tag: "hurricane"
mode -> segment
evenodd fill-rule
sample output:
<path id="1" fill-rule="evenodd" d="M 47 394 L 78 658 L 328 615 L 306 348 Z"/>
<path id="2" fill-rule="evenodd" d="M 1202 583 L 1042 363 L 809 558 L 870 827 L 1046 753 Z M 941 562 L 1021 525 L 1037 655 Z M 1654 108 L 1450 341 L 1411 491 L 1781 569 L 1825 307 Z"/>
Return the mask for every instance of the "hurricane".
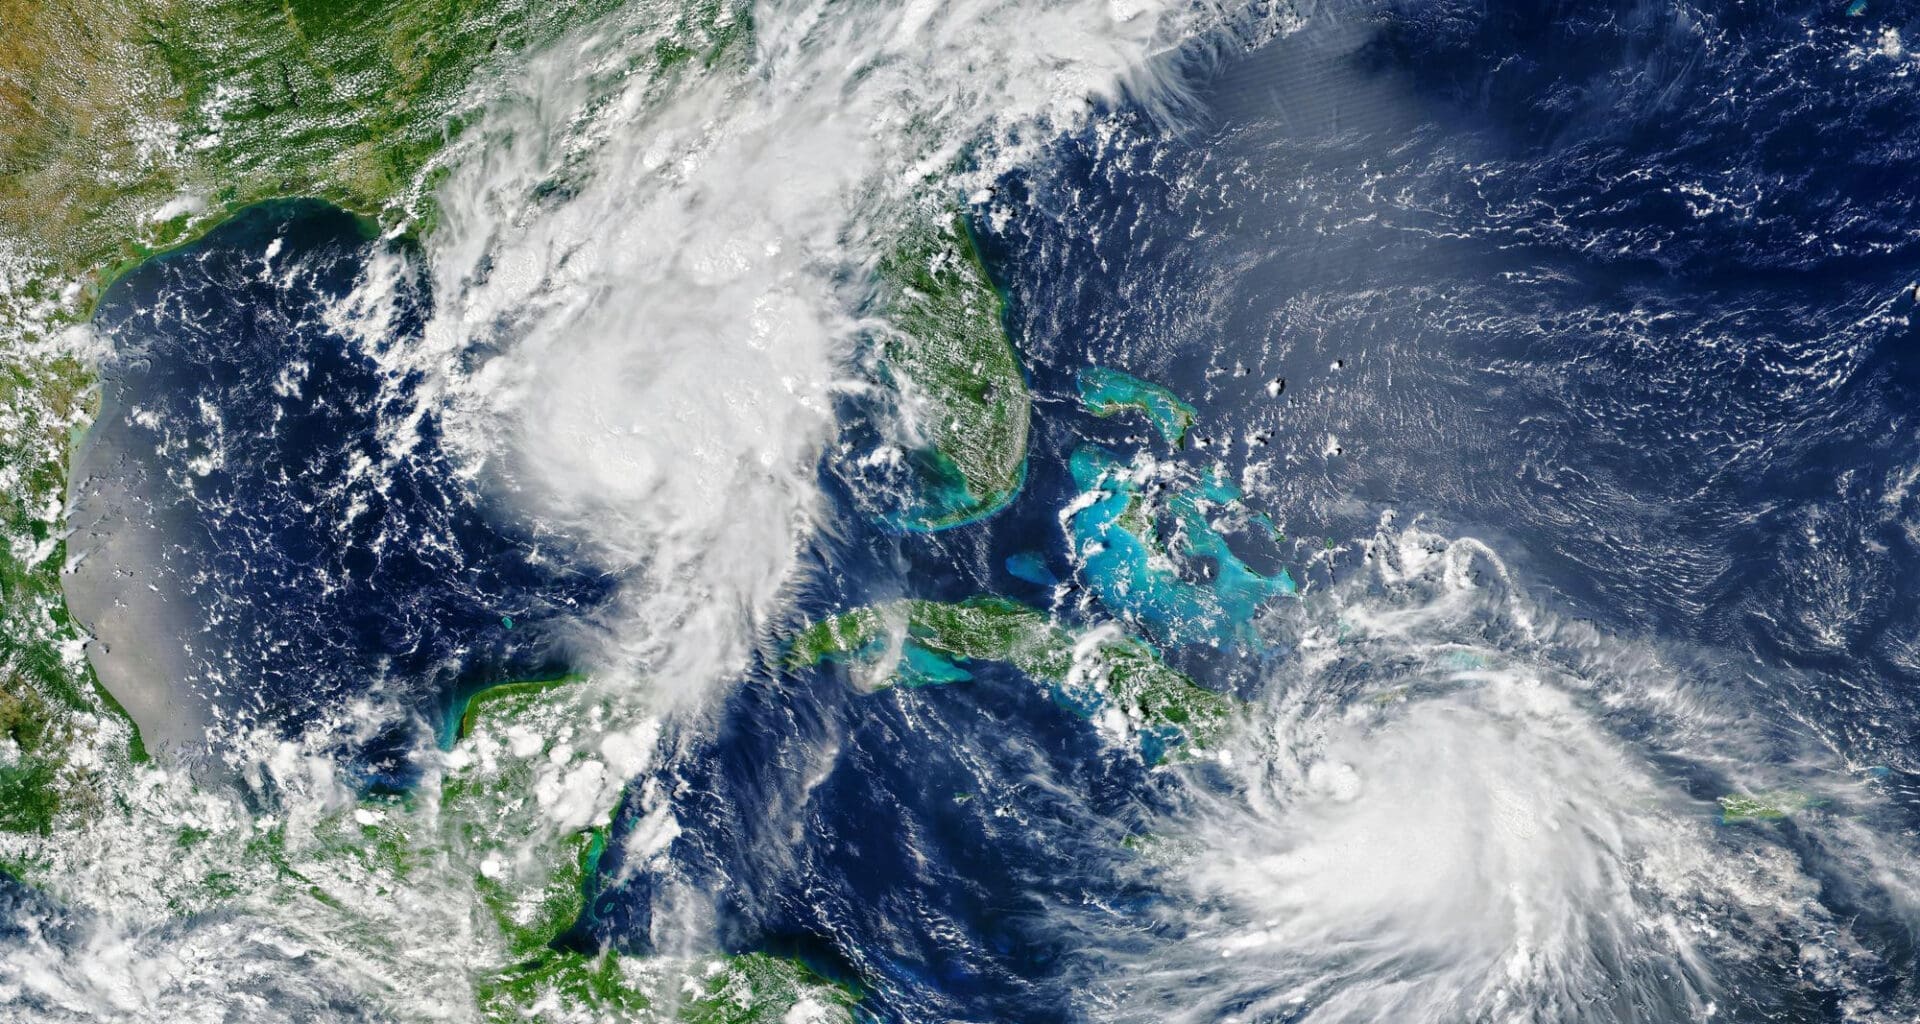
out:
<path id="1" fill-rule="evenodd" d="M 1370 541 L 1378 565 L 1327 612 L 1292 623 L 1304 655 L 1295 671 L 1272 681 L 1241 743 L 1222 751 L 1222 775 L 1183 795 L 1141 843 L 1146 885 L 1180 894 L 1145 919 L 1179 941 L 1170 948 L 1104 922 L 1077 922 L 1111 934 L 1100 959 L 1115 961 L 1108 1014 L 1114 1019 L 1704 1020 L 1736 1007 L 1772 942 L 1846 959 L 1862 949 L 1819 900 L 1820 877 L 1784 851 L 1715 828 L 1688 776 L 1763 741 L 1746 734 L 1688 670 L 1565 622 L 1530 604 L 1486 546 L 1468 538 L 1451 540 L 1417 528 L 1385 530 Z M 1872 1005 L 1861 983 L 1856 1011 Z"/>
<path id="2" fill-rule="evenodd" d="M 124 482 L 119 438 L 100 430 L 81 506 L 108 526 L 82 556 L 95 634 L 141 651 L 101 662 L 149 739 L 192 749 L 201 736 L 221 770 L 141 768 L 115 779 L 101 837 L 84 856 L 57 834 L 18 847 L 20 858 L 111 858 L 52 890 L 64 910 L 28 923 L 9 953 L 7 1000 L 48 1021 L 151 1016 L 296 1020 L 315 1013 L 463 1018 L 441 966 L 485 962 L 467 866 L 363 863 L 325 834 L 396 816 L 457 850 L 466 821 L 436 805 L 369 811 L 363 773 L 341 772 L 329 758 L 377 741 L 376 776 L 408 775 L 417 791 L 449 776 L 498 774 L 487 747 L 443 754 L 395 727 L 420 718 L 419 691 L 385 654 L 371 676 L 346 676 L 324 701 L 232 701 L 317 609 L 303 589 L 290 609 L 174 560 L 197 546 L 121 534 L 123 515 L 165 536 L 173 519 L 207 519 L 212 549 L 258 522 L 259 545 L 286 537 L 285 504 L 313 509 L 278 470 L 228 496 L 201 482 L 228 460 L 278 459 L 224 439 L 224 414 L 270 416 L 269 442 L 287 441 L 285 403 L 352 400 L 338 455 L 339 483 L 323 498 L 344 521 L 306 523 L 312 545 L 342 544 L 386 570 L 419 544 L 443 552 L 417 575 L 498 573 L 496 545 L 512 559 L 499 594 L 460 592 L 549 627 L 539 653 L 507 660 L 522 673 L 559 658 L 594 675 L 562 742 L 509 732 L 501 756 L 542 755 L 507 862 L 545 858 L 557 836 L 608 821 L 626 785 L 643 781 L 667 712 L 691 715 L 744 671 L 820 512 L 815 467 L 834 435 L 833 396 L 856 381 L 871 268 L 891 237 L 946 216 L 970 189 L 1122 94 L 1161 104 L 1166 57 L 1203 19 L 1146 5 L 905 5 L 850 9 L 802 4 L 759 7 L 641 5 L 609 13 L 473 85 L 465 102 L 478 126 L 439 160 L 434 232 L 423 247 L 347 236 L 316 252 L 307 222 L 253 224 L 255 251 L 231 270 L 203 256 L 165 269 L 212 292 L 245 273 L 282 309 L 256 353 L 240 352 L 225 399 L 191 395 L 170 418 L 160 381 L 114 374 L 104 421 L 163 438 L 134 486 Z M 141 372 L 166 353 L 134 332 L 168 332 L 163 295 L 103 332 L 104 362 Z M 281 337 L 308 330 L 364 368 L 354 386 L 285 354 Z M 198 600 L 214 622 L 242 622 L 243 636 L 172 645 L 172 629 L 151 624 Z M 333 674 L 297 666 L 289 690 L 323 691 Z M 454 634 L 429 672 L 463 660 L 472 641 Z M 679 954 L 713 947 L 697 934 L 652 939 Z M 292 912 L 282 882 L 323 877 Z M 144 860 L 156 841 L 183 848 L 180 864 Z M 384 874 L 381 899 L 338 898 Z M 291 642 L 316 654 L 331 641 L 316 629 Z M 238 898 L 201 913 L 208 886 Z M 262 837 L 288 850 L 261 863 Z M 479 859 L 480 883 L 507 868 Z M 444 607 L 422 634 L 447 630 Z"/>
<path id="3" fill-rule="evenodd" d="M 1172 0 L 349 0 L 63 0 L 11 14 L 0 56 L 0 1020 L 4 1022 L 932 1023 L 1900 1022 L 1920 1016 L 1914 605 L 1920 501 L 1912 26 L 1898 5 L 1367 0 L 1242 4 Z"/>

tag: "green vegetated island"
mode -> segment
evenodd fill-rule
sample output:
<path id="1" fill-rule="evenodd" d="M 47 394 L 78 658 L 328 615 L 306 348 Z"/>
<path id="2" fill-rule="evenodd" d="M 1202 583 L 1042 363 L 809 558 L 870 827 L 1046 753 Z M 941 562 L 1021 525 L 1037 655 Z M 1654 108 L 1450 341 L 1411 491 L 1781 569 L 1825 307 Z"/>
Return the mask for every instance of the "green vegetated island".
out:
<path id="1" fill-rule="evenodd" d="M 490 96 L 482 84 L 542 45 L 628 5 L 612 0 L 0 0 L 0 415 L 0 785 L 0 866 L 32 884 L 50 884 L 97 824 L 141 813 L 127 780 L 144 754 L 131 724 L 93 678 L 61 593 L 69 445 L 92 415 L 93 368 L 57 335 L 87 318 L 105 286 L 144 259 L 192 241 L 248 205 L 284 197 L 321 198 L 402 235 L 431 235 L 435 186 Z M 664 1012 L 693 1022 L 846 1019 L 854 994 L 791 961 L 750 952 L 697 965 L 578 949 L 563 941 L 589 903 L 605 821 L 555 831 L 530 787 L 539 771 L 591 769 L 588 754 L 555 751 L 586 687 L 545 685 L 491 690 L 467 709 L 436 793 L 361 802 L 314 822 L 216 830 L 171 823 L 179 847 L 221 865 L 182 883 L 182 914 L 236 903 L 346 920 L 339 928 L 372 951 L 394 943 L 370 908 L 410 887 L 477 890 L 501 945 L 475 989 L 489 1020 L 654 1019 Z M 975 520 L 1009 503 L 1024 481 L 1031 399 L 994 290 L 962 218 L 904 231 L 877 266 L 887 371 L 922 420 L 919 464 L 928 487 L 900 516 L 901 526 L 931 530 Z M 894 680 L 910 685 L 962 681 L 972 661 L 1006 661 L 1079 714 L 1129 722 L 1155 759 L 1207 744 L 1233 715 L 1233 701 L 1196 685 L 1137 641 L 1072 634 L 1036 611 L 996 598 L 960 603 L 902 602 L 817 622 L 794 643 L 794 663 L 891 661 Z M 608 73 L 670 76 L 741 69 L 752 47 L 749 5 L 736 0 L 657 4 L 657 17 L 624 19 L 632 65 Z M 1138 408 L 1176 445 L 1192 423 L 1192 408 L 1122 376 L 1081 380 L 1095 414 Z"/>
<path id="2" fill-rule="evenodd" d="M 1108 367 L 1092 366 L 1081 371 L 1077 378 L 1079 395 L 1084 407 L 1095 416 L 1106 418 L 1129 412 L 1141 413 L 1151 422 L 1167 443 L 1176 448 L 1180 446 L 1197 418 L 1196 410 L 1166 387 Z"/>
<path id="3" fill-rule="evenodd" d="M 1047 689 L 1056 702 L 1079 715 L 1137 737 L 1149 761 L 1177 757 L 1206 746 L 1230 726 L 1237 705 L 1234 699 L 1207 689 L 1161 661 L 1148 645 L 1122 636 L 1071 632 L 1037 610 L 999 597 L 979 597 L 955 604 L 909 599 L 850 611 L 814 622 L 795 635 L 787 654 L 790 667 L 806 667 L 830 660 L 855 666 L 878 675 L 867 680 L 873 687 L 943 685 L 971 680 L 970 662 L 1007 663 Z"/>
<path id="4" fill-rule="evenodd" d="M 1784 820 L 1804 810 L 1820 805 L 1824 801 L 1801 792 L 1783 790 L 1752 793 L 1738 793 L 1721 796 L 1717 802 L 1721 809 L 1721 821 L 1726 824 Z"/>

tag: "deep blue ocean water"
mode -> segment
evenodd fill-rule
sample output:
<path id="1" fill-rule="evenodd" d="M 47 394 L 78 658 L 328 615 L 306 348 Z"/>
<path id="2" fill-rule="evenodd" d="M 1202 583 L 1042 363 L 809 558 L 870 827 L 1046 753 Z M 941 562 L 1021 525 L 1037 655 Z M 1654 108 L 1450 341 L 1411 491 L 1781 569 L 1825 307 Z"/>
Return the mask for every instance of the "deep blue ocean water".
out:
<path id="1" fill-rule="evenodd" d="M 1913 320 L 1920 237 L 1920 109 L 1904 58 L 1878 54 L 1882 30 L 1907 26 L 1899 8 L 1743 3 L 1709 5 L 1436 3 L 1321 6 L 1301 32 L 1252 48 L 1178 57 L 1195 93 L 1171 125 L 1125 105 L 1015 176 L 973 212 L 1037 401 L 1027 486 L 989 521 L 927 535 L 877 525 L 831 460 L 820 477 L 841 529 L 813 540 L 792 621 L 892 597 L 1012 596 L 1082 625 L 1116 615 L 1073 559 L 1059 512 L 1077 496 L 1070 455 L 1087 443 L 1198 469 L 1221 464 L 1282 537 L 1228 538 L 1253 570 L 1300 580 L 1303 604 L 1364 572 L 1382 516 L 1485 541 L 1539 606 L 1655 649 L 1753 726 L 1756 755 L 1788 764 L 1815 747 L 1855 767 L 1883 799 L 1869 823 L 1894 832 L 1920 825 L 1920 343 Z M 97 432 L 171 541 L 156 577 L 215 624 L 189 654 L 207 694 L 290 729 L 377 683 L 433 725 L 473 687 L 565 667 L 565 626 L 612 585 L 456 483 L 430 424 L 378 494 L 339 488 L 355 458 L 382 459 L 383 385 L 366 355 L 307 311 L 347 290 L 375 243 L 342 215 L 299 205 L 264 207 L 118 284 L 100 314 L 117 343 Z M 876 1020 L 1078 1021 L 1113 936 L 1091 932 L 1171 899 L 1128 869 L 1128 839 L 1180 805 L 1179 784 L 1111 746 L 1010 668 L 976 665 L 967 684 L 861 695 L 833 668 L 792 674 L 761 664 L 728 696 L 714 732 L 665 772 L 681 798 L 673 883 L 717 892 L 721 945 L 793 954 L 866 990 Z M 1719 1020 L 1842 1021 L 1849 993 L 1915 1007 L 1913 935 L 1893 902 L 1789 821 L 1767 835 L 1821 885 L 1819 898 L 1867 952 L 1818 977 L 1779 944 L 1725 969 L 1736 981 Z M 641 815 L 629 805 L 616 822 L 599 897 L 572 939 L 649 952 L 662 879 L 623 863 L 620 840 Z M 1095 364 L 1165 384 L 1199 411 L 1191 444 L 1177 451 L 1139 417 L 1095 418 L 1078 406 L 1077 374 Z M 1253 652 L 1242 643 L 1166 643 L 1166 658 L 1215 688 L 1252 696 L 1296 657 L 1283 629 Z M 1723 767 L 1691 758 L 1657 717 L 1630 707 L 1603 712 L 1607 726 L 1678 787 L 1709 801 L 1724 789 Z M 346 753 L 375 782 L 403 784 L 411 724 Z M 158 451 L 131 412 L 137 406 L 200 431 Z M 219 411 L 222 464 L 201 476 L 183 467 L 206 450 L 203 400 Z M 292 280 L 260 272 L 274 239 L 307 270 Z M 1146 916 L 1137 949 L 1187 936 Z M 274 388 L 294 358 L 309 367 L 297 397 Z M 417 294 L 397 330 L 417 331 L 429 299 Z M 1637 1019 L 1678 1019 L 1650 1004 Z"/>
<path id="2" fill-rule="evenodd" d="M 1318 7 L 1305 31 L 1196 70 L 1197 96 L 1177 126 L 1121 109 L 1122 131 L 1090 130 L 1008 181 L 979 216 L 1011 215 L 983 239 L 1037 398 L 1028 489 L 991 522 L 930 537 L 862 535 L 818 551 L 823 609 L 904 594 L 951 599 L 988 590 L 1051 608 L 1071 622 L 1113 613 L 1071 585 L 1064 599 L 1004 566 L 1032 552 L 1055 577 L 1075 579 L 1057 512 L 1075 495 L 1065 460 L 1083 442 L 1166 453 L 1144 419 L 1094 420 L 1075 407 L 1075 374 L 1092 363 L 1165 383 L 1200 409 L 1190 464 L 1274 465 L 1254 499 L 1290 540 L 1275 558 L 1312 589 L 1362 571 L 1383 513 L 1487 541 L 1544 608 L 1650 644 L 1752 723 L 1783 765 L 1814 745 L 1842 756 L 1884 799 L 1877 827 L 1913 828 L 1920 731 L 1915 393 L 1920 351 L 1913 324 L 1920 119 L 1906 64 L 1874 53 L 1884 29 L 1906 24 L 1898 8 L 1849 17 L 1844 5 L 1413 4 Z M 710 758 L 681 770 L 713 806 L 681 840 L 685 856 L 727 882 L 737 944 L 796 948 L 877 988 L 869 1005 L 882 1019 L 1085 1020 L 1084 954 L 1099 941 L 1061 926 L 1063 905 L 1141 909 L 1164 897 L 1121 881 L 1119 842 L 1171 794 L 1136 765 L 1086 744 L 1086 727 L 1000 673 L 965 686 L 861 698 L 833 678 L 749 679 Z M 1722 1020 L 1843 1020 L 1846 992 L 1913 1007 L 1914 945 L 1897 905 L 1812 836 L 1785 825 L 1773 836 L 1823 888 L 1823 901 L 1872 948 L 1838 976 L 1816 977 L 1778 943 L 1735 966 Z M 1658 740 L 1664 723 L 1625 709 L 1608 720 L 1678 787 L 1711 801 L 1727 780 Z M 1257 686 L 1247 659 L 1199 648 L 1167 655 L 1220 689 Z M 826 782 L 800 796 L 801 750 L 829 741 L 842 749 Z M 772 805 L 806 838 L 770 847 L 763 809 Z M 1017 825 L 997 815 L 981 791 L 1019 809 Z M 1641 1019 L 1676 1019 L 1678 1007 L 1639 1006 Z"/>
<path id="3" fill-rule="evenodd" d="M 192 627 L 153 640 L 186 675 L 175 683 L 177 701 L 216 707 L 235 720 L 294 735 L 317 716 L 341 711 L 353 699 L 375 694 L 417 711 L 417 717 L 358 733 L 344 759 L 370 786 L 405 785 L 421 731 L 435 736 L 459 699 L 489 684 L 565 671 L 552 624 L 580 617 L 612 591 L 612 580 L 570 561 L 564 543 L 498 514 L 454 473 L 431 415 L 420 422 L 417 442 L 395 443 L 392 426 L 406 417 L 414 378 L 391 379 L 367 349 L 327 316 L 353 288 L 381 243 L 352 217 L 318 202 L 266 203 L 243 212 L 191 247 L 148 261 L 109 289 L 96 320 L 115 348 L 102 373 L 101 412 L 86 441 L 88 478 L 75 485 L 81 495 L 111 487 L 105 530 L 153 529 L 159 540 L 113 568 L 134 581 L 115 606 L 76 602 L 80 618 L 160 616 L 183 604 Z M 416 339 L 430 307 L 422 289 L 402 281 L 387 344 Z"/>

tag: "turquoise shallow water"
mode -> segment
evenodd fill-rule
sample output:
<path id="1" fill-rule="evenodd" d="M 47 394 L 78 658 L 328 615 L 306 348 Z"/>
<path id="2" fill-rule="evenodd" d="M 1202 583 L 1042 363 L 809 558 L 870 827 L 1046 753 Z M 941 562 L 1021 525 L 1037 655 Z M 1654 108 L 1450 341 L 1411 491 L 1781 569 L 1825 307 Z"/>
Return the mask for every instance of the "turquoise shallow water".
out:
<path id="1" fill-rule="evenodd" d="M 1090 589 L 1114 612 L 1144 628 L 1157 642 L 1173 646 L 1245 644 L 1257 650 L 1262 644 L 1254 623 L 1260 611 L 1270 600 L 1295 594 L 1298 588 L 1286 569 L 1266 577 L 1252 570 L 1230 545 L 1211 518 L 1242 502 L 1240 490 L 1220 471 L 1205 471 L 1193 480 L 1166 486 L 1161 516 L 1149 516 L 1144 510 L 1162 485 L 1141 482 L 1132 466 L 1101 447 L 1085 444 L 1072 453 L 1069 469 L 1085 503 L 1069 516 L 1072 547 Z M 1277 536 L 1272 523 L 1258 513 L 1245 513 L 1249 521 Z M 1191 564 L 1185 575 L 1175 567 L 1176 557 Z M 1170 539 L 1161 542 L 1155 530 L 1165 529 Z"/>
<path id="2" fill-rule="evenodd" d="M 1120 619 L 1205 684 L 1227 690 L 1246 678 L 1208 669 L 1259 649 L 1264 683 L 1282 691 L 1310 672 L 1286 639 L 1294 618 L 1399 607 L 1367 563 L 1384 511 L 1486 546 L 1458 566 L 1491 596 L 1483 616 L 1367 650 L 1364 626 L 1328 626 L 1336 675 L 1301 701 L 1329 714 L 1390 715 L 1519 660 L 1534 675 L 1589 680 L 1592 700 L 1567 705 L 1658 779 L 1683 824 L 1711 820 L 1705 873 L 1777 867 L 1795 886 L 1760 908 L 1645 891 L 1650 859 L 1593 848 L 1590 834 L 1653 809 L 1604 818 L 1617 775 L 1596 780 L 1553 759 L 1481 762 L 1547 793 L 1557 836 L 1646 917 L 1600 908 L 1626 939 L 1566 955 L 1498 958 L 1467 980 L 1521 995 L 1498 1011 L 1448 1013 L 1456 984 L 1421 1011 L 1352 1020 L 1912 1022 L 1914 936 L 1903 884 L 1916 800 L 1915 497 L 1920 369 L 1910 293 L 1920 198 L 1900 156 L 1913 151 L 1912 82 L 1868 34 L 1835 35 L 1844 11 L 1420 4 L 1367 13 L 1353 48 L 1258 55 L 1206 99 L 1219 130 L 1075 139 L 1024 187 L 1037 196 L 999 240 L 1039 401 L 1030 486 L 994 518 L 932 533 L 893 529 L 835 489 L 793 613 L 800 619 L 895 598 L 1012 594 L 1083 629 Z M 716 942 L 795 954 L 871 990 L 866 1007 L 879 1021 L 1312 1020 L 1346 994 L 1409 990 L 1458 957 L 1454 928 L 1482 913 L 1410 885 L 1352 915 L 1376 943 L 1411 919 L 1419 932 L 1365 972 L 1336 943 L 1275 945 L 1266 960 L 1218 955 L 1223 910 L 1141 870 L 1135 838 L 1185 839 L 1213 766 L 1171 772 L 1100 739 L 1098 698 L 1035 685 L 1003 663 L 952 659 L 907 641 L 903 687 L 861 694 L 835 676 L 757 664 L 658 778 L 675 795 L 671 876 L 632 851 L 658 822 L 636 796 L 622 812 L 587 920 L 595 938 L 646 952 L 655 893 L 694 887 L 713 895 Z M 358 650 L 509 647 L 542 626 L 538 583 L 442 596 L 417 581 L 463 578 L 444 569 L 384 582 L 375 594 L 438 607 L 307 601 L 305 565 L 288 571 L 296 638 L 361 612 L 414 629 L 353 639 Z M 1764 773 L 1858 788 L 1795 819 L 1725 826 L 1714 799 Z M 1385 815 L 1364 846 L 1474 850 L 1505 818 Z M 1656 942 L 1668 921 L 1701 943 L 1699 963 L 1720 982 L 1711 1014 L 1687 1003 Z M 1565 614 L 1566 649 L 1514 651 L 1521 591 Z M 1405 778 L 1408 809 L 1451 764 L 1438 745 Z M 1330 904 L 1305 902 L 1238 921 L 1253 935 Z M 1177 401 L 1201 411 L 1188 445 L 1168 452 Z M 410 522 L 465 521 L 441 501 L 392 511 Z M 1251 863 L 1326 834 L 1307 825 L 1250 855 Z M 1256 1017 L 1246 1006 L 1298 992 L 1319 1000 Z M 1547 924 L 1578 923 L 1582 907 L 1548 898 Z M 1888 843 L 1877 860 L 1837 841 L 1862 835 Z M 265 375 L 230 399 L 276 401 Z M 1329 891 L 1336 911 L 1373 878 Z M 1476 884 L 1496 873 L 1464 856 Z"/>
<path id="3" fill-rule="evenodd" d="M 1165 387 L 1114 369 L 1095 366 L 1081 371 L 1078 376 L 1078 392 L 1083 405 L 1096 416 L 1109 417 L 1136 411 L 1146 416 L 1169 444 L 1178 448 L 1198 415 L 1194 408 Z"/>

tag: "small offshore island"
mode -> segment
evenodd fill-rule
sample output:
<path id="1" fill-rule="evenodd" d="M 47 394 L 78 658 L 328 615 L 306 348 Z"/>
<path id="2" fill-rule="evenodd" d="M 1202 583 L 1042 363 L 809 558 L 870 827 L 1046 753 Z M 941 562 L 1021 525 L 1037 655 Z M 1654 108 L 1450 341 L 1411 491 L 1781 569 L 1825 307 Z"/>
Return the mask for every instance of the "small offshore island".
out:
<path id="1" fill-rule="evenodd" d="M 1165 387 L 1108 367 L 1093 366 L 1082 370 L 1077 377 L 1078 390 L 1083 405 L 1095 416 L 1107 418 L 1131 411 L 1144 414 L 1170 446 L 1179 448 L 1198 416 L 1194 408 Z"/>

